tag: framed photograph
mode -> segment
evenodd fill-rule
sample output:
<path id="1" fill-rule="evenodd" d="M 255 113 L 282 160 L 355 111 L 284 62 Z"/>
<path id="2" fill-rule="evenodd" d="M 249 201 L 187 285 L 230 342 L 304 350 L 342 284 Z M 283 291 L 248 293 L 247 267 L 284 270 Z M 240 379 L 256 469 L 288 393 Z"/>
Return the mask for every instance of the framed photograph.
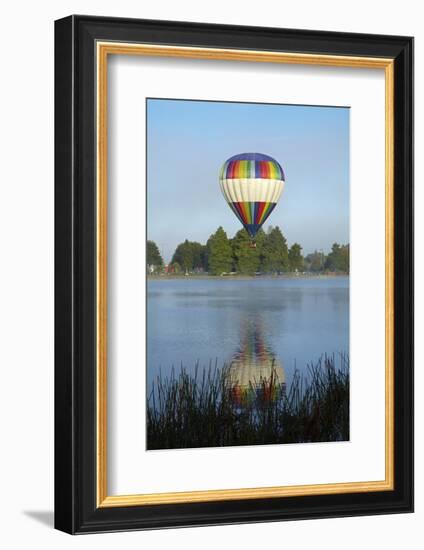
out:
<path id="1" fill-rule="evenodd" d="M 404 37 L 77 16 L 70 16 L 55 23 L 55 527 L 71 534 L 126 530 L 405 512 L 413 511 L 413 38 Z"/>

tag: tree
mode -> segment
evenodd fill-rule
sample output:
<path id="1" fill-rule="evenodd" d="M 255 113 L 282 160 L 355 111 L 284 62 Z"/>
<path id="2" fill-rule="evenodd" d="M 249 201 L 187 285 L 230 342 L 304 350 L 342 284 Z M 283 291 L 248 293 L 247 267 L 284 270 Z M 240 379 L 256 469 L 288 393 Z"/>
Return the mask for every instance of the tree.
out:
<path id="1" fill-rule="evenodd" d="M 290 271 L 303 271 L 304 264 L 304 260 L 302 254 L 302 247 L 298 243 L 294 243 L 290 248 L 288 252 L 288 256 L 289 264 Z"/>
<path id="2" fill-rule="evenodd" d="M 308 271 L 316 272 L 320 272 L 324 270 L 325 265 L 326 261 L 326 257 L 324 253 L 315 250 L 313 253 L 307 255 L 305 259 L 305 266 Z"/>
<path id="3" fill-rule="evenodd" d="M 326 263 L 326 268 L 332 271 L 337 271 L 345 273 L 349 273 L 349 245 L 339 245 L 338 243 L 334 243 L 331 251 L 327 258 Z"/>
<path id="4" fill-rule="evenodd" d="M 272 273 L 286 271 L 289 269 L 289 262 L 287 242 L 280 229 L 277 225 L 275 228 L 270 227 L 268 232 L 265 237 L 262 249 L 262 268 L 264 272 Z"/>
<path id="5" fill-rule="evenodd" d="M 258 231 L 255 239 L 256 245 L 255 249 L 251 245 L 251 240 L 247 232 L 243 228 L 236 233 L 231 243 L 234 259 L 237 271 L 243 274 L 253 274 L 260 270 L 262 261 L 263 249 L 265 238 L 265 234 L 262 229 Z"/>
<path id="6" fill-rule="evenodd" d="M 179 263 L 177 262 L 173 262 L 175 263 L 170 264 L 169 268 L 168 273 L 172 273 L 177 274 L 181 273 L 181 267 Z"/>
<path id="7" fill-rule="evenodd" d="M 215 233 L 208 239 L 206 247 L 207 251 L 208 271 L 214 275 L 220 275 L 225 272 L 230 272 L 232 268 L 232 251 L 230 243 L 226 234 L 222 227 L 219 227 Z"/>
<path id="8" fill-rule="evenodd" d="M 164 263 L 160 253 L 158 247 L 154 241 L 147 240 L 146 261 L 149 272 L 159 271 L 163 269 Z"/>
<path id="9" fill-rule="evenodd" d="M 190 242 L 192 257 L 192 268 L 195 270 L 207 270 L 207 261 L 206 246 L 201 244 L 197 242 Z"/>
<path id="10" fill-rule="evenodd" d="M 176 249 L 172 258 L 171 263 L 178 263 L 184 271 L 192 271 L 196 269 L 201 269 L 205 268 L 206 257 L 205 250 L 205 246 L 197 242 L 191 242 L 186 239 L 184 242 L 179 244 Z"/>
<path id="11" fill-rule="evenodd" d="M 188 271 L 192 269 L 193 263 L 193 257 L 192 252 L 189 241 L 186 239 L 184 242 L 178 245 L 171 260 L 171 264 L 178 263 L 184 271 Z"/>

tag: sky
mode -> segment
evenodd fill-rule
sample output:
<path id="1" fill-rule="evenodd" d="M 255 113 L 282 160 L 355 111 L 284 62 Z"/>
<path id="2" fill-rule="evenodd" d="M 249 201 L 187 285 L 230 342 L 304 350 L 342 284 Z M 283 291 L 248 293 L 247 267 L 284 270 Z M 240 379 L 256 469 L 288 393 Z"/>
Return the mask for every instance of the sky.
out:
<path id="1" fill-rule="evenodd" d="M 300 243 L 305 255 L 316 250 L 329 251 L 334 242 L 349 243 L 349 108 L 177 100 L 147 99 L 147 221 L 148 239 L 156 242 L 166 263 L 170 261 L 176 246 L 186 239 L 203 243 L 221 225 L 231 238 L 242 226 L 224 199 L 219 186 L 219 172 L 223 163 L 233 155 L 246 152 L 264 153 L 274 158 L 282 165 L 286 179 L 284 190 L 279 202 L 262 228 L 279 225 L 289 244 Z"/>

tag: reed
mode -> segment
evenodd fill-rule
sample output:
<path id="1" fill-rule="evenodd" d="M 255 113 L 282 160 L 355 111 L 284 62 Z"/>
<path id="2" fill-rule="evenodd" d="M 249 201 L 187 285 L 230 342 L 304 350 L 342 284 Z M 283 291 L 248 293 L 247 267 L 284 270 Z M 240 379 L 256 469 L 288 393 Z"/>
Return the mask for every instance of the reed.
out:
<path id="1" fill-rule="evenodd" d="M 169 377 L 158 376 L 153 383 L 147 402 L 147 446 L 148 450 L 288 443 L 302 443 L 344 441 L 349 439 L 349 360 L 347 354 L 341 354 L 336 357 L 324 355 L 317 362 L 308 364 L 305 374 L 296 370 L 290 385 L 279 384 L 273 370 L 269 378 L 252 382 L 249 388 L 245 388 L 242 397 L 229 383 L 229 364 L 219 368 L 215 362 L 202 370 L 197 363 L 194 373 L 190 373 L 182 366 L 177 374 L 174 369 Z"/>

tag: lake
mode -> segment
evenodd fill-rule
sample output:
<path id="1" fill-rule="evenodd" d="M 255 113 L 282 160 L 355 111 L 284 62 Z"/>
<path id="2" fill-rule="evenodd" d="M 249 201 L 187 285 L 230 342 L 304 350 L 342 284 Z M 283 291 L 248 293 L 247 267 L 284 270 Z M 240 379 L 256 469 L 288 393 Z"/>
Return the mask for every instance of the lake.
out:
<path id="1" fill-rule="evenodd" d="M 193 371 L 198 361 L 200 367 L 207 367 L 211 362 L 220 366 L 231 363 L 257 365 L 272 361 L 283 368 L 287 383 L 292 379 L 294 370 L 305 371 L 308 363 L 315 362 L 324 354 L 349 353 L 349 277 L 332 277 L 284 278 L 220 279 L 206 278 L 154 279 L 148 281 L 147 326 L 147 376 L 148 388 L 159 373 L 169 375 L 173 366 L 177 372 L 182 364 L 189 371 Z"/>

